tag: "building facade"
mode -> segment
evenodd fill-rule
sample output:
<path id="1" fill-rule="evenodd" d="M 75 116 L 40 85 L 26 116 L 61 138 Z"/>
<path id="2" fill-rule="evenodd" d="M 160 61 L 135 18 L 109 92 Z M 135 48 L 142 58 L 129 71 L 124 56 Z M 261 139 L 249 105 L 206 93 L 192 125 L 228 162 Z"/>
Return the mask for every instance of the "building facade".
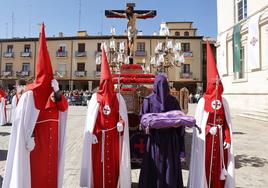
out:
<path id="1" fill-rule="evenodd" d="M 224 86 L 224 95 L 229 101 L 232 108 L 242 109 L 246 110 L 253 109 L 264 109 L 268 104 L 268 55 L 267 51 L 268 47 L 268 0 L 217 0 L 218 27 L 217 48 L 217 58 L 218 68 L 222 78 Z"/>
<path id="2" fill-rule="evenodd" d="M 121 41 L 127 42 L 127 36 L 123 35 L 119 36 L 89 36 L 84 32 L 79 32 L 75 37 L 65 37 L 61 32 L 58 37 L 47 37 L 47 44 L 55 77 L 59 82 L 61 89 L 76 89 L 91 90 L 98 86 L 100 73 L 100 66 L 96 65 L 96 57 L 101 51 L 101 42 L 108 42 L 114 39 L 118 47 Z M 170 36 L 161 36 L 157 35 L 145 36 L 139 35 L 136 40 L 134 62 L 141 64 L 145 67 L 150 66 L 150 72 L 155 73 L 156 69 L 150 65 L 150 59 L 154 54 L 155 48 L 158 42 L 165 42 L 168 40 L 181 43 L 181 47 L 184 54 L 185 62 L 179 67 L 173 67 L 168 69 L 168 77 L 170 81 L 181 86 L 188 85 L 194 90 L 197 86 L 202 86 L 203 78 L 203 49 L 203 36 L 196 36 L 196 29 L 192 27 L 192 22 L 166 22 L 170 32 Z M 0 47 L 1 55 L 0 60 L 1 82 L 6 87 L 12 88 L 15 83 L 15 80 L 21 77 L 26 79 L 35 77 L 35 66 L 37 54 L 39 46 L 38 38 L 15 38 L 13 39 L 0 39 Z"/>

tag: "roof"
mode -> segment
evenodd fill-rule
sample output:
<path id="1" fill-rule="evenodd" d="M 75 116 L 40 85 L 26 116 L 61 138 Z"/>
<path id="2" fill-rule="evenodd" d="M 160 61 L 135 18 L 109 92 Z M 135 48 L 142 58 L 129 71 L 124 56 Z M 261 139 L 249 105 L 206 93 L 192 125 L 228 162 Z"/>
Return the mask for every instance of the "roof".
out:
<path id="1" fill-rule="evenodd" d="M 109 35 L 104 35 L 102 36 L 79 36 L 61 37 L 47 37 L 46 40 L 48 41 L 67 40 L 107 40 L 111 39 L 111 36 Z M 34 42 L 39 40 L 39 38 L 11 38 L 7 39 L 0 39 L 0 42 Z M 203 39 L 203 36 L 168 36 L 169 39 Z M 137 39 L 166 39 L 166 36 L 158 36 L 148 35 L 144 35 L 142 36 L 137 36 Z M 119 36 L 114 36 L 114 39 L 127 39 L 127 36 L 125 35 L 117 35 Z"/>

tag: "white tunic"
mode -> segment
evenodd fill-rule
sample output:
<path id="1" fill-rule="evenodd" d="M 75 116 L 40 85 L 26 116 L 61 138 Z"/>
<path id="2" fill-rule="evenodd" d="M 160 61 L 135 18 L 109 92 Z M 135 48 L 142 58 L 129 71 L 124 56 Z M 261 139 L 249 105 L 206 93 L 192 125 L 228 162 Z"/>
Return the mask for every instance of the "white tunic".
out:
<path id="1" fill-rule="evenodd" d="M 30 160 L 30 153 L 32 149 L 33 143 L 32 133 L 33 133 L 40 110 L 35 108 L 33 93 L 32 91 L 26 91 L 21 97 L 15 111 L 11 133 L 8 152 L 5 173 L 2 188 L 31 188 L 31 183 Z M 65 135 L 66 129 L 67 110 L 64 112 L 60 112 L 59 119 L 59 135 L 58 172 L 58 188 L 62 187 L 63 180 L 64 158 Z"/>
<path id="2" fill-rule="evenodd" d="M 188 187 L 191 188 L 208 188 L 206 177 L 205 168 L 205 145 L 206 147 L 205 138 L 205 129 L 209 113 L 204 110 L 205 101 L 204 98 L 201 98 L 198 103 L 195 115 L 196 120 L 196 124 L 201 128 L 202 132 L 200 135 L 196 129 L 193 130 L 191 156 L 189 176 Z M 235 165 L 233 149 L 233 143 L 234 143 L 232 135 L 233 130 L 232 129 L 231 118 L 229 110 L 229 106 L 226 99 L 222 98 L 223 106 L 224 106 L 225 116 L 227 123 L 229 127 L 231 139 L 231 146 L 228 151 L 228 160 L 226 169 L 228 174 L 225 180 L 225 188 L 235 188 L 234 165 Z"/>
<path id="3" fill-rule="evenodd" d="M 15 94 L 12 99 L 11 106 L 10 120 L 11 122 L 9 123 L 13 123 L 14 116 L 17 104 L 17 97 Z"/>
<path id="4" fill-rule="evenodd" d="M 6 118 L 5 103 L 5 98 L 3 97 L 1 97 L 0 102 L 0 126 L 6 124 Z"/>
<path id="5" fill-rule="evenodd" d="M 92 158 L 92 150 L 93 132 L 96 120 L 98 113 L 99 105 L 97 101 L 97 95 L 94 93 L 88 105 L 88 109 L 86 121 L 85 126 L 84 138 L 82 158 L 81 172 L 80 181 L 80 186 L 83 187 L 94 188 L 93 181 Z M 116 94 L 119 102 L 119 113 L 125 123 L 124 130 L 123 139 L 121 148 L 120 167 L 118 187 L 123 188 L 131 188 L 131 169 L 130 158 L 129 137 L 128 118 L 126 105 L 123 98 L 120 94 Z"/>

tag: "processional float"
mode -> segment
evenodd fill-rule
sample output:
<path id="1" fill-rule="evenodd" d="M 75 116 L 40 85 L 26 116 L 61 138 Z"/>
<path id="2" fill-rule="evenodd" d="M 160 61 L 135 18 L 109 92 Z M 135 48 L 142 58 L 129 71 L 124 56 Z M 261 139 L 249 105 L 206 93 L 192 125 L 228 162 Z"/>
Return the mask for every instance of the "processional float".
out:
<path id="1" fill-rule="evenodd" d="M 144 151 L 146 134 L 141 129 L 147 130 L 148 134 L 150 129 L 159 128 L 179 127 L 180 126 L 197 127 L 201 131 L 195 124 L 195 119 L 190 116 L 186 116 L 184 112 L 188 112 L 188 103 L 187 103 L 189 92 L 186 88 L 182 88 L 181 91 L 171 90 L 171 94 L 176 97 L 179 102 L 181 101 L 182 111 L 174 111 L 166 113 L 151 114 L 147 114 L 140 120 L 139 113 L 144 97 L 148 96 L 152 92 L 152 88 L 155 78 L 155 74 L 151 74 L 143 65 L 134 63 L 135 56 L 134 49 L 138 31 L 136 28 L 136 19 L 144 19 L 156 17 L 156 10 L 134 10 L 135 4 L 133 3 L 127 3 L 125 10 L 106 10 L 105 14 L 107 18 L 128 18 L 127 31 L 127 44 L 121 41 L 117 50 L 114 39 L 115 33 L 115 28 L 113 27 L 111 31 L 112 39 L 109 45 L 106 45 L 106 52 L 110 53 L 109 58 L 109 64 L 113 73 L 113 80 L 116 89 L 123 97 L 126 102 L 128 113 L 130 136 L 131 162 L 133 167 L 140 167 L 142 160 Z M 166 44 L 170 44 L 169 40 Z M 99 60 L 97 64 L 101 64 Z M 162 124 L 158 122 L 162 120 Z M 181 60 L 181 56 L 178 56 Z M 100 57 L 96 58 L 100 60 Z"/>

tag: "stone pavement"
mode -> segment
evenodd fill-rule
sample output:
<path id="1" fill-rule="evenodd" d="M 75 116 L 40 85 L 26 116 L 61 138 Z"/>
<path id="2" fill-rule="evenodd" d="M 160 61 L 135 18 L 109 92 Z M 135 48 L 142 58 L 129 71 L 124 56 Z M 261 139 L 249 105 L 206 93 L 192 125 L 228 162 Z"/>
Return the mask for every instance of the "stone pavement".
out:
<path id="1" fill-rule="evenodd" d="M 268 131 L 268 123 L 254 120 L 246 119 L 237 116 L 238 112 L 232 109 L 232 117 L 234 129 L 234 146 L 236 166 L 236 186 L 240 188 L 264 188 L 268 187 L 268 139 L 267 135 Z M 75 107 L 71 106 L 69 110 L 68 121 L 66 153 L 64 184 L 64 188 L 79 188 L 79 180 L 82 144 L 86 107 Z M 11 126 L 2 126 L 0 129 L 0 187 L 4 176 L 5 160 L 7 153 L 10 131 Z M 191 147 L 191 130 L 187 130 L 186 139 L 187 163 L 183 165 L 184 186 L 186 186 L 188 176 L 190 145 Z M 137 187 L 137 184 L 139 176 L 139 169 L 132 170 L 132 177 L 133 187 Z M 196 105 L 191 105 L 190 114 L 192 114 Z"/>

